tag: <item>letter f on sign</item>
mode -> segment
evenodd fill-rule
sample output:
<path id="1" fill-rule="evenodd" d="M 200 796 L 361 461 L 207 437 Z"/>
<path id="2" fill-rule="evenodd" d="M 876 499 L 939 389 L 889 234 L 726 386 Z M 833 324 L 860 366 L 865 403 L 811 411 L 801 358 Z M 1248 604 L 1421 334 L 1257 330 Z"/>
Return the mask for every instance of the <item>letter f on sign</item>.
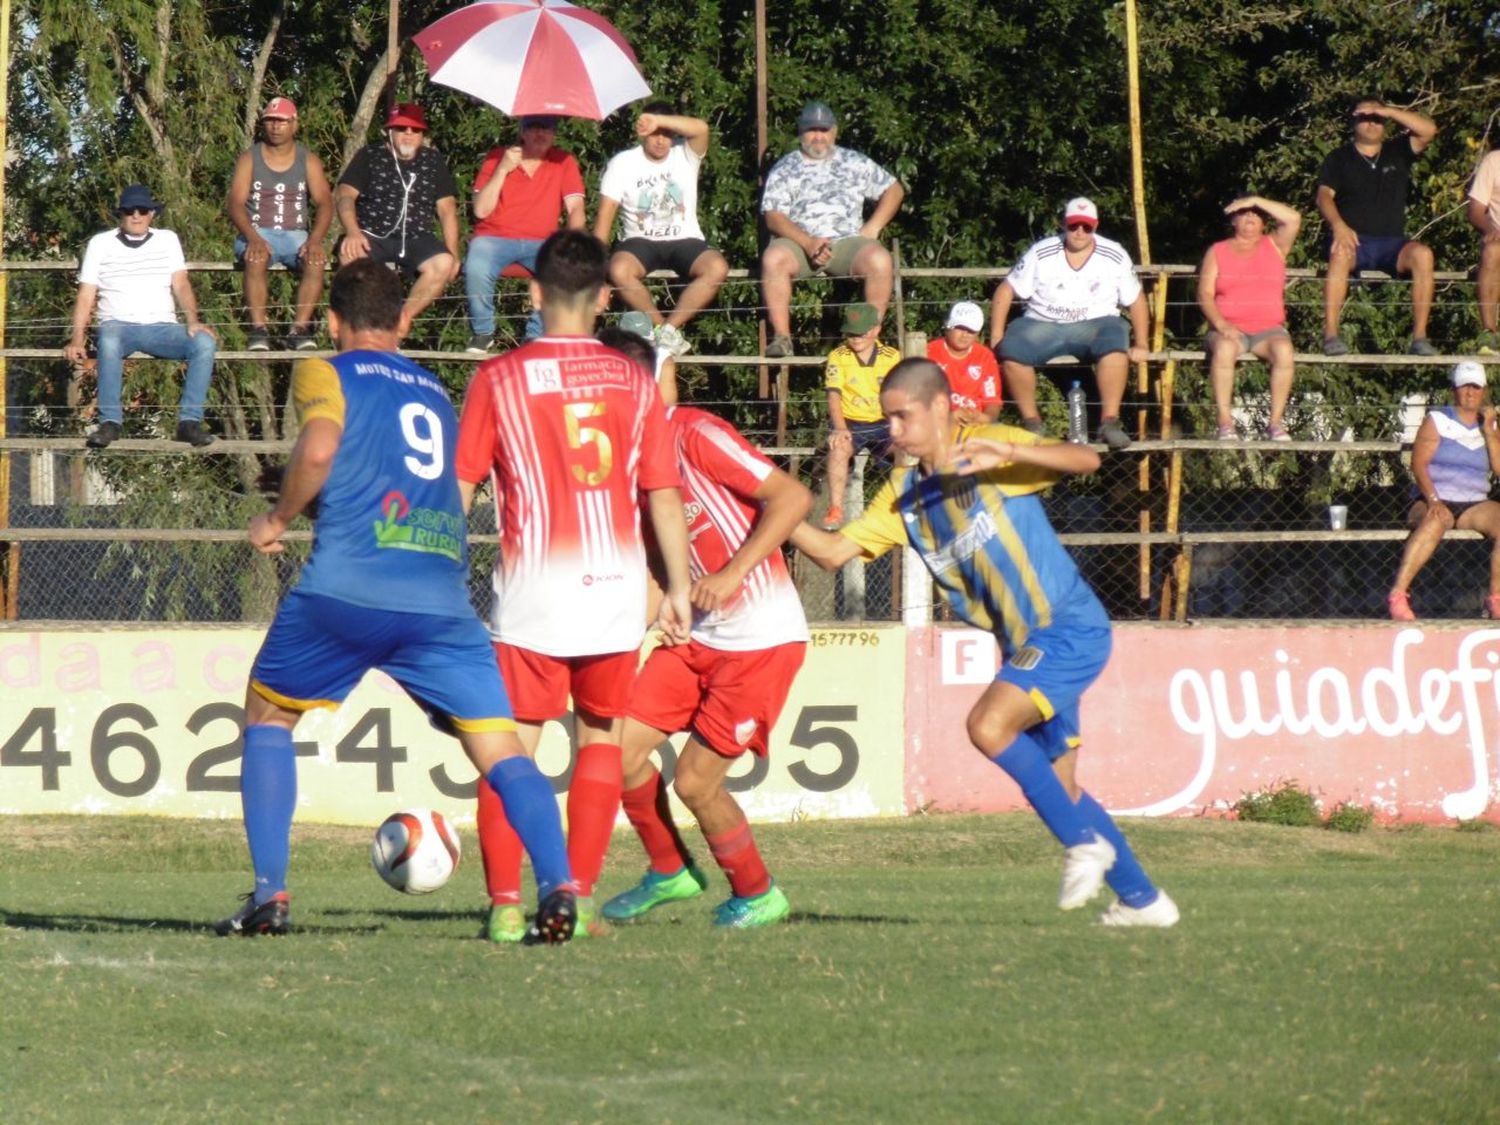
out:
<path id="1" fill-rule="evenodd" d="M 940 632 L 942 683 L 947 684 L 987 684 L 994 678 L 997 668 L 996 644 L 992 635 L 976 630 L 945 630 Z"/>

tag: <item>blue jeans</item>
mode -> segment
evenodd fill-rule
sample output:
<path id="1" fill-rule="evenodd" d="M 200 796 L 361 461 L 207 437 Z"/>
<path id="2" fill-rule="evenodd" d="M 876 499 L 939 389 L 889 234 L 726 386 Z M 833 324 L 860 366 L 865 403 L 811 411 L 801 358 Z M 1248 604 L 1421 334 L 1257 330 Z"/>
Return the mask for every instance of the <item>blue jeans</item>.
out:
<path id="1" fill-rule="evenodd" d="M 97 328 L 97 375 L 99 414 L 102 421 L 123 422 L 121 395 L 124 358 L 137 351 L 159 358 L 187 361 L 187 372 L 178 411 L 178 421 L 202 421 L 204 412 L 204 403 L 211 378 L 216 348 L 215 338 L 204 330 L 190 336 L 185 326 L 177 322 L 138 324 L 116 321 L 102 321 Z"/>
<path id="2" fill-rule="evenodd" d="M 300 273 L 304 261 L 299 255 L 308 238 L 308 230 L 280 230 L 256 227 L 256 231 L 268 245 L 270 252 L 269 265 L 279 264 L 291 271 Z M 237 235 L 233 245 L 233 252 L 237 264 L 243 269 L 245 254 L 248 248 L 248 242 L 243 235 Z"/>
<path id="3" fill-rule="evenodd" d="M 542 244 L 540 240 L 513 239 L 490 236 L 478 236 L 471 239 L 464 265 L 465 284 L 471 332 L 476 335 L 493 335 L 495 331 L 495 288 L 501 273 L 508 265 L 518 264 L 534 272 L 538 250 Z M 542 335 L 540 313 L 534 310 L 526 323 L 525 338 L 529 340 Z"/>

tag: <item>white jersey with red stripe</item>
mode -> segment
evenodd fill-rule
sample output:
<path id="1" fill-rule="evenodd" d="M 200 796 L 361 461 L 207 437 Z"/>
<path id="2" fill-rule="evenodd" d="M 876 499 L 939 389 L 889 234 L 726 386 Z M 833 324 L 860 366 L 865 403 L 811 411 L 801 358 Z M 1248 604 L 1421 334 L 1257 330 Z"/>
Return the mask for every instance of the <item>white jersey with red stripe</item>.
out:
<path id="1" fill-rule="evenodd" d="M 647 571 L 641 528 L 640 492 L 680 485 L 659 393 L 649 374 L 623 355 L 589 337 L 545 337 L 481 364 L 469 386 L 460 423 L 457 468 L 459 478 L 472 484 L 493 476 L 501 551 L 493 578 L 492 637 L 508 644 L 552 656 L 584 656 L 638 648 L 645 634 Z"/>
<path id="2" fill-rule="evenodd" d="M 747 539 L 761 510 L 753 496 L 775 467 L 726 421 L 697 408 L 675 407 L 667 412 L 681 478 L 688 525 L 691 576 L 694 580 L 722 569 Z M 706 615 L 695 610 L 692 637 L 708 647 L 730 651 L 757 650 L 810 639 L 803 607 L 779 548 L 751 570 L 730 603 Z"/>

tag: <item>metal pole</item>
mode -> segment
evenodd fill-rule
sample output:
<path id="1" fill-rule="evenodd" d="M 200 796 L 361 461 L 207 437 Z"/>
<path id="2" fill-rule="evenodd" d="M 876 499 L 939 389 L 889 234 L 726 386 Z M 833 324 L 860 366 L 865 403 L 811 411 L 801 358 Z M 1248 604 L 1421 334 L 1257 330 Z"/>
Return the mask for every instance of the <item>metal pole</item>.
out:
<path id="1" fill-rule="evenodd" d="M 763 175 L 768 144 L 768 86 L 766 0 L 756 0 L 754 16 L 755 22 L 756 74 L 756 165 L 759 176 Z M 784 366 L 776 387 L 778 397 L 778 441 L 784 444 L 786 403 L 784 387 L 786 371 Z M 762 365 L 759 369 L 759 394 L 762 399 L 769 397 L 771 392 L 770 368 Z M 767 342 L 767 325 L 763 316 L 758 316 L 758 353 L 764 355 Z"/>
<path id="2" fill-rule="evenodd" d="M 8 80 L 10 60 L 9 32 L 11 9 L 10 0 L 0 0 L 0 153 L 8 152 Z M 0 584 L 0 619 L 13 620 L 18 616 L 18 606 L 20 543 L 12 542 L 6 545 Z M 11 499 L 11 454 L 0 452 L 0 530 L 8 528 Z M 0 355 L 0 438 L 7 437 L 8 413 L 8 362 Z M 8 301 L 8 272 L 0 271 L 0 348 L 5 345 L 6 312 Z M 0 168 L 0 231 L 4 230 L 5 176 Z"/>

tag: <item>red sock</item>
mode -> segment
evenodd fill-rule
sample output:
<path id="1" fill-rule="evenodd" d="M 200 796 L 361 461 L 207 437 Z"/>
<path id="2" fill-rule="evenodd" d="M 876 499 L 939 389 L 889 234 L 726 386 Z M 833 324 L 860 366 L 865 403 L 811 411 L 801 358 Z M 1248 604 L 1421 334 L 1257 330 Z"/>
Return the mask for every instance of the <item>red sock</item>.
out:
<path id="1" fill-rule="evenodd" d="M 653 768 L 647 781 L 622 793 L 622 801 L 626 814 L 647 852 L 652 870 L 661 875 L 673 875 L 692 862 L 691 857 L 672 820 L 666 790 L 659 771 Z"/>
<path id="2" fill-rule="evenodd" d="M 738 826 L 726 832 L 707 837 L 707 842 L 716 860 L 725 873 L 735 896 L 752 897 L 765 893 L 771 886 L 771 877 L 759 853 L 748 820 L 742 820 Z"/>
<path id="3" fill-rule="evenodd" d="M 486 884 L 492 903 L 503 905 L 521 903 L 520 889 L 523 849 L 520 839 L 507 820 L 500 797 L 486 780 L 482 778 L 478 782 L 477 827 Z"/>
<path id="4" fill-rule="evenodd" d="M 621 801 L 622 781 L 621 749 L 617 744 L 595 743 L 579 748 L 567 799 L 568 839 L 568 857 L 579 895 L 590 896 L 602 869 Z"/>

